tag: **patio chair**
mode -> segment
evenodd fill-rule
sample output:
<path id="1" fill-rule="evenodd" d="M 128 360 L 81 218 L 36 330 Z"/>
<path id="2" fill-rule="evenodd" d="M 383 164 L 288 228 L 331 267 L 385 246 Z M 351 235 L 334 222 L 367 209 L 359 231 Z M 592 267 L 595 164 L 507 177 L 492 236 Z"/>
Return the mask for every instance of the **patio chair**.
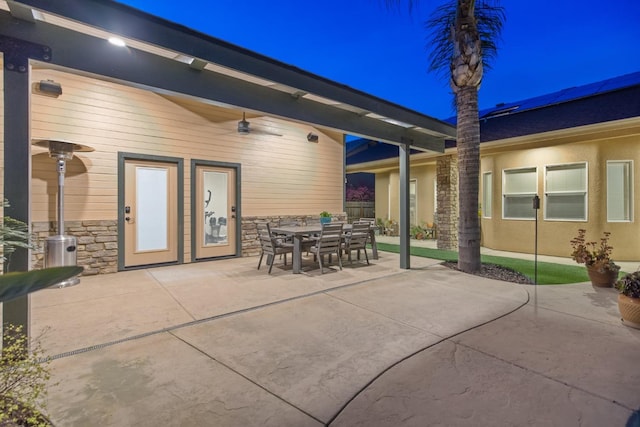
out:
<path id="1" fill-rule="evenodd" d="M 360 259 L 360 251 L 363 249 L 368 266 L 370 265 L 366 248 L 370 230 L 370 224 L 367 220 L 362 222 L 358 221 L 353 223 L 351 231 L 346 234 L 342 247 L 343 251 L 347 252 L 350 263 L 353 263 L 352 256 L 352 251 L 357 250 L 357 258 Z"/>
<path id="2" fill-rule="evenodd" d="M 322 230 L 314 245 L 309 248 L 310 252 L 314 254 L 314 258 L 317 258 L 322 275 L 323 273 L 323 259 L 324 255 L 329 255 L 329 262 L 331 262 L 331 255 L 335 254 L 337 256 L 340 270 L 342 270 L 341 256 L 341 251 L 343 228 L 343 223 L 328 223 L 322 225 Z"/>
<path id="3" fill-rule="evenodd" d="M 359 220 L 353 222 L 366 222 L 370 224 L 370 228 L 374 230 L 377 234 L 382 234 L 384 230 L 383 231 L 384 227 L 378 224 L 376 218 L 359 218 Z"/>
<path id="4" fill-rule="evenodd" d="M 272 234 L 268 223 L 261 223 L 257 225 L 258 234 L 261 246 L 261 253 L 257 269 L 260 269 L 261 263 L 264 255 L 267 254 L 267 264 L 269 264 L 269 269 L 268 273 L 270 274 L 275 260 L 275 255 L 284 255 L 284 265 L 287 265 L 287 253 L 293 253 L 293 244 L 279 240 Z"/>
<path id="5" fill-rule="evenodd" d="M 286 219 L 280 219 L 279 222 L 279 226 L 284 227 L 296 226 L 300 226 L 301 224 L 300 222 L 294 219 L 288 218 L 284 218 Z M 289 243 L 292 243 L 293 239 L 290 235 L 274 233 L 278 238 L 283 240 Z"/>

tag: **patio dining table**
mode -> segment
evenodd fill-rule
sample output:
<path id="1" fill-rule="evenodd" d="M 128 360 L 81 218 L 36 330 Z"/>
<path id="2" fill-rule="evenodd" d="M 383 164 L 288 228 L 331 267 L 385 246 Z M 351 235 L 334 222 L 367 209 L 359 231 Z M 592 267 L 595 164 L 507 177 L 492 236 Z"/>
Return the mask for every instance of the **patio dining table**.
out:
<path id="1" fill-rule="evenodd" d="M 297 274 L 301 273 L 302 259 L 302 242 L 305 236 L 320 234 L 322 230 L 322 224 L 313 224 L 315 225 L 295 226 L 282 226 L 272 227 L 271 230 L 274 233 L 292 237 L 294 246 L 293 255 L 293 273 Z M 375 236 L 375 228 L 370 227 L 369 233 L 372 250 L 372 256 L 376 261 L 378 258 L 378 254 Z M 352 224 L 343 224 L 343 231 L 348 231 L 352 229 Z"/>

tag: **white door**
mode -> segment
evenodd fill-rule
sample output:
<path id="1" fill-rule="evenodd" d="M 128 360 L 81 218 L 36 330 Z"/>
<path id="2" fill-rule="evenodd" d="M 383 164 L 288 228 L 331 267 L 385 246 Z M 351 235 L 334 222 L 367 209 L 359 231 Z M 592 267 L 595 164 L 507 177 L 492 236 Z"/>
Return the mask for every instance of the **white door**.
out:
<path id="1" fill-rule="evenodd" d="M 124 260 L 125 267 L 138 266 L 174 262 L 178 260 L 178 202 L 177 197 L 178 175 L 178 164 L 151 161 L 131 160 L 125 160 L 125 174 L 124 239 L 125 243 Z"/>

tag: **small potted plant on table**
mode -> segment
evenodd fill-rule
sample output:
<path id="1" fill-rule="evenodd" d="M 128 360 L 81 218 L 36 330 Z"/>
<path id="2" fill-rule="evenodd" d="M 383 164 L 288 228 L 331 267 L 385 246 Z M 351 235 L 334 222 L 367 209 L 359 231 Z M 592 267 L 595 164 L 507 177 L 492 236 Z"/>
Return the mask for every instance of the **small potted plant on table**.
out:
<path id="1" fill-rule="evenodd" d="M 320 213 L 320 222 L 321 224 L 330 223 L 332 218 L 332 216 L 329 212 L 325 211 L 324 211 Z"/>
<path id="2" fill-rule="evenodd" d="M 619 291 L 618 300 L 618 305 L 622 318 L 623 324 L 635 328 L 640 329 L 640 270 L 632 273 L 628 273 L 615 283 L 615 288 Z"/>
<path id="3" fill-rule="evenodd" d="M 608 244 L 611 232 L 604 232 L 600 242 L 587 242 L 585 238 L 586 233 L 586 229 L 580 229 L 577 236 L 570 242 L 573 249 L 571 256 L 578 264 L 585 264 L 590 279 L 593 285 L 599 287 L 612 287 L 616 281 L 620 267 L 613 262 L 611 258 L 613 247 Z"/>

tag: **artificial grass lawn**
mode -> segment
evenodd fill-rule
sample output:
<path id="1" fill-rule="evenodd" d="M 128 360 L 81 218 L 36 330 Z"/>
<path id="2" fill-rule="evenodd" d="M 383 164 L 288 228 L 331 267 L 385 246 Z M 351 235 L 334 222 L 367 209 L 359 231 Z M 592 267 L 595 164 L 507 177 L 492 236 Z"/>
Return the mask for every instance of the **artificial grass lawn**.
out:
<path id="1" fill-rule="evenodd" d="M 590 281 L 584 266 L 574 266 L 543 262 L 538 262 L 538 284 L 563 284 L 585 282 Z M 535 265 L 533 261 L 520 259 L 485 255 L 481 255 L 481 262 L 494 264 L 509 268 L 527 276 L 533 281 L 535 273 Z M 454 251 L 450 251 L 420 247 L 411 247 L 410 250 L 411 255 L 430 258 L 432 259 L 457 262 L 458 258 L 458 253 Z M 378 249 L 383 251 L 399 253 L 399 245 L 383 243 L 377 243 Z"/>

